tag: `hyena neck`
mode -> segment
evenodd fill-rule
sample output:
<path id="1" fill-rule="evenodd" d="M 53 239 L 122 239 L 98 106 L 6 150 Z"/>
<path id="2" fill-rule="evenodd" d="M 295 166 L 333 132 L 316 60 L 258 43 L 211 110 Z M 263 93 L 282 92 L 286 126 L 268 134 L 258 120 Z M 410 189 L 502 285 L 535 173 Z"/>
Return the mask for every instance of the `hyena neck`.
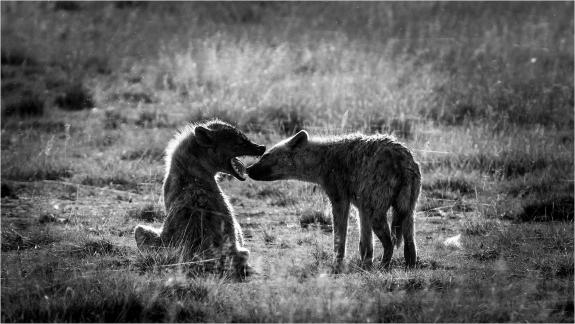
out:
<path id="1" fill-rule="evenodd" d="M 178 179 L 182 184 L 205 183 L 216 184 L 215 179 L 217 171 L 208 157 L 211 156 L 210 155 L 206 148 L 202 147 L 195 142 L 191 142 L 185 147 L 181 147 L 175 151 L 171 157 L 171 161 L 168 162 L 166 173 L 167 177 L 172 176 Z"/>
<path id="2" fill-rule="evenodd" d="M 304 181 L 319 184 L 321 185 L 324 181 L 325 176 L 324 167 L 326 161 L 326 157 L 329 152 L 329 147 L 325 143 L 319 142 L 314 142 L 310 141 L 301 151 L 302 160 L 302 165 L 298 167 L 296 180 Z"/>

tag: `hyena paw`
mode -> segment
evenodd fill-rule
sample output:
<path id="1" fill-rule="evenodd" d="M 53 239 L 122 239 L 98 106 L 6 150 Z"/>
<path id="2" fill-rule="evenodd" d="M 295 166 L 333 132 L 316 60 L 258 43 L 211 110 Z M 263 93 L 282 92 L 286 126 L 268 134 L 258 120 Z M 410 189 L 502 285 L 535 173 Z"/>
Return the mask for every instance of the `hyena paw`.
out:
<path id="1" fill-rule="evenodd" d="M 339 274 L 345 271 L 345 265 L 343 261 L 344 260 L 340 260 L 336 259 L 332 262 L 331 269 L 331 273 L 334 274 Z"/>
<path id="2" fill-rule="evenodd" d="M 139 250 L 146 250 L 152 248 L 161 246 L 161 240 L 160 236 L 157 231 L 152 228 L 142 225 L 136 226 L 134 234 L 136 243 Z"/>
<path id="3" fill-rule="evenodd" d="M 365 270 L 372 270 L 373 268 L 373 261 L 371 260 L 363 260 L 361 264 L 361 268 Z"/>
<path id="4" fill-rule="evenodd" d="M 247 264 L 249 259 L 250 253 L 246 248 L 240 248 L 236 251 L 233 262 L 233 267 L 236 271 L 239 278 L 242 279 L 246 277 L 257 273 L 252 267 Z"/>
<path id="5" fill-rule="evenodd" d="M 235 267 L 239 267 L 247 265 L 249 258 L 250 254 L 249 250 L 248 250 L 244 248 L 238 248 L 238 249 L 235 253 L 233 260 L 233 264 Z"/>

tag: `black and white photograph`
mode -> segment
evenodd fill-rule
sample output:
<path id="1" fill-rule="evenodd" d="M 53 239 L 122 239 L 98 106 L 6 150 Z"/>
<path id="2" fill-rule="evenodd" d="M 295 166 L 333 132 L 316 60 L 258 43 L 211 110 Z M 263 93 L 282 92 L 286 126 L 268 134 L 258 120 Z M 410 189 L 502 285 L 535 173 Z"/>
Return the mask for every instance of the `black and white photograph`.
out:
<path id="1" fill-rule="evenodd" d="M 316 323 L 355 322 L 466 323 L 574 323 L 574 1 L 1 1 L 1 88 L 0 321 L 4 323 L 245 322 Z"/>

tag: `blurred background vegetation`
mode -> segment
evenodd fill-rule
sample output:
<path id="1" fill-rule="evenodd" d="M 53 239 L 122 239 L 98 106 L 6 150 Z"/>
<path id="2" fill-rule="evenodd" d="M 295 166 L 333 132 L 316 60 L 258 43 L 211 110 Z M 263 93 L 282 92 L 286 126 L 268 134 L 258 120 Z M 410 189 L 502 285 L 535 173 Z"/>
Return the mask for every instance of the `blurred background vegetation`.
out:
<path id="1" fill-rule="evenodd" d="M 405 120 L 432 120 L 444 124 L 488 123 L 505 128 L 507 124 L 537 124 L 573 129 L 573 2 L 343 2 L 321 3 L 255 2 L 126 2 L 86 3 L 82 2 L 2 3 L 2 114 L 35 114 L 37 105 L 49 115 L 52 107 L 75 109 L 94 107 L 149 105 L 156 112 L 174 112 L 176 120 L 218 116 L 234 121 L 245 129 L 259 131 L 265 128 L 283 128 L 287 133 L 304 126 L 345 127 L 372 132 L 385 127 L 405 125 Z"/>

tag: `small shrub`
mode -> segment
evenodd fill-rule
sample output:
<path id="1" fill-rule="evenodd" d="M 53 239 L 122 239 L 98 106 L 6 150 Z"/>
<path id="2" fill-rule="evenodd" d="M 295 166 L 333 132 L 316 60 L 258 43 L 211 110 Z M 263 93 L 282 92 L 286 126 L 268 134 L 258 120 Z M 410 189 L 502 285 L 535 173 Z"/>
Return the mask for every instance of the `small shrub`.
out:
<path id="1" fill-rule="evenodd" d="M 6 98 L 2 98 L 4 102 L 4 114 L 7 116 L 17 115 L 21 117 L 40 116 L 44 114 L 45 101 L 43 97 L 37 93 L 31 90 L 27 90 L 18 95 L 12 96 Z"/>
<path id="2" fill-rule="evenodd" d="M 84 87 L 81 83 L 75 83 L 67 88 L 64 93 L 57 97 L 55 101 L 56 105 L 63 109 L 72 111 L 93 108 L 95 105 L 91 95 Z"/>
<path id="3" fill-rule="evenodd" d="M 5 183 L 2 183 L 1 186 L 1 196 L 2 198 L 6 197 L 13 198 L 13 199 L 18 198 L 13 188 L 9 185 Z"/>
<path id="4" fill-rule="evenodd" d="M 573 196 L 562 196 L 531 203 L 523 207 L 523 212 L 518 215 L 517 218 L 522 221 L 573 221 L 574 217 L 574 200 Z"/>

